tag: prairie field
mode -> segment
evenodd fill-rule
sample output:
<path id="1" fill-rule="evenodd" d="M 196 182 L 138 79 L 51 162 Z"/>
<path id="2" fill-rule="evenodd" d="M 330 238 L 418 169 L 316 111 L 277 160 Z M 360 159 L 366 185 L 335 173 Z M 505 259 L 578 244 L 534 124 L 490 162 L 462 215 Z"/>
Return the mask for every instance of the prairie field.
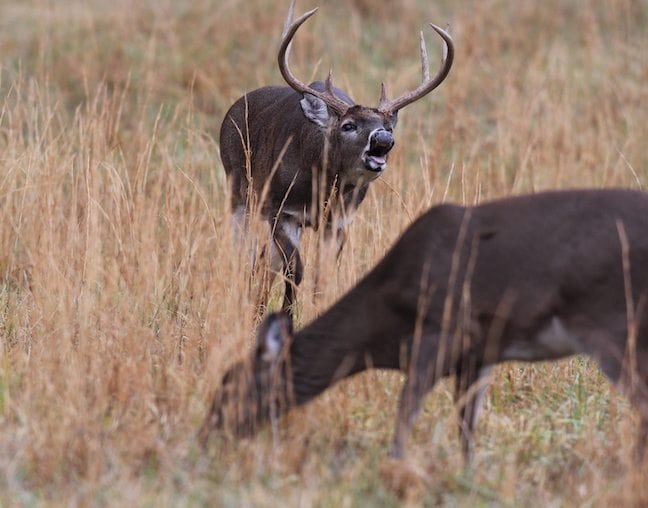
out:
<path id="1" fill-rule="evenodd" d="M 204 453 L 194 438 L 226 366 L 250 353 L 257 321 L 245 250 L 233 242 L 226 181 L 219 157 L 218 130 L 227 108 L 245 92 L 267 84 L 282 84 L 275 57 L 289 1 L 251 0 L 60 0 L 0 1 L 0 301 L 0 506 L 436 506 L 647 506 L 648 466 L 636 468 L 631 459 L 638 417 L 590 360 L 578 357 L 556 363 L 502 365 L 495 372 L 478 429 L 473 471 L 463 469 L 450 381 L 443 382 L 430 394 L 415 427 L 406 461 L 392 461 L 387 457 L 402 375 L 371 370 L 342 383 L 253 438 L 237 440 L 215 434 Z M 424 30 L 433 73 L 439 63 L 441 43 L 426 22 L 449 26 L 456 45 L 455 65 L 441 87 L 401 112 L 388 171 L 370 187 L 339 260 L 323 258 L 317 285 L 314 277 L 321 237 L 310 231 L 303 238 L 305 277 L 299 291 L 297 329 L 319 314 L 367 272 L 415 217 L 434 204 L 449 201 L 471 204 L 506 195 L 575 187 L 647 187 L 648 171 L 648 3 L 643 0 L 437 0 L 326 0 L 298 33 L 292 51 L 292 70 L 306 82 L 333 69 L 335 82 L 360 104 L 377 105 L 382 80 L 398 95 L 420 83 L 418 32 Z M 277 279 L 269 308 L 279 308 L 282 287 Z M 317 6 L 310 0 L 298 0 L 298 14 Z"/>

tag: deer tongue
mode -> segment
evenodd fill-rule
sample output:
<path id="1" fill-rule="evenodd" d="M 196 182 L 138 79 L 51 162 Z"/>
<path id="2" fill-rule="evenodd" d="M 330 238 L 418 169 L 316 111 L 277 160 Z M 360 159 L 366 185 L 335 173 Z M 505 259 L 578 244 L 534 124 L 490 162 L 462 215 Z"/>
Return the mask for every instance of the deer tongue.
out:
<path id="1" fill-rule="evenodd" d="M 364 159 L 365 168 L 371 171 L 378 172 L 382 171 L 384 169 L 386 162 L 386 155 L 373 155 L 367 154 Z"/>

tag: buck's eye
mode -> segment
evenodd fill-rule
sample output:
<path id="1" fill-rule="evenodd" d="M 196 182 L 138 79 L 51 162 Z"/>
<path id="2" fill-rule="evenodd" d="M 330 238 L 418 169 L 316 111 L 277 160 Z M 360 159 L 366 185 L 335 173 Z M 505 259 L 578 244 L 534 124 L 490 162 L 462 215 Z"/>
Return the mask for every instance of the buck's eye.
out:
<path id="1" fill-rule="evenodd" d="M 344 132 L 352 132 L 357 130 L 357 126 L 356 124 L 352 122 L 350 122 L 343 124 L 342 127 L 341 127 Z"/>

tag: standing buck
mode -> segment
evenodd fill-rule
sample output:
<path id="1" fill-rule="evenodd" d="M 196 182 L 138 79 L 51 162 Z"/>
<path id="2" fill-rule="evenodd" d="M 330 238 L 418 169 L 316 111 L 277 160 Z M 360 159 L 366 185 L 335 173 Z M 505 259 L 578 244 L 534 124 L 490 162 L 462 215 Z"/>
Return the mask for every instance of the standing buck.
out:
<path id="1" fill-rule="evenodd" d="M 325 239 L 337 239 L 339 252 L 355 211 L 365 197 L 369 184 L 384 171 L 394 140 L 392 133 L 400 109 L 426 95 L 441 84 L 451 68 L 454 51 L 451 37 L 439 27 L 431 25 L 445 42 L 443 63 L 436 76 L 430 78 L 425 44 L 421 33 L 421 51 L 423 82 L 414 90 L 395 100 L 388 100 L 385 85 L 377 108 L 356 105 L 343 91 L 333 86 L 330 72 L 326 82 L 317 81 L 307 86 L 294 76 L 288 66 L 288 58 L 292 39 L 300 26 L 318 10 L 310 10 L 292 23 L 294 2 L 289 11 L 278 54 L 279 70 L 289 86 L 268 86 L 253 91 L 238 99 L 226 114 L 220 131 L 220 147 L 221 157 L 231 189 L 231 205 L 239 237 L 247 232 L 249 216 L 256 213 L 269 225 L 271 240 L 265 253 L 271 270 L 285 274 L 285 294 L 282 309 L 291 312 L 297 286 L 302 279 L 303 267 L 298 248 L 303 228 L 324 224 Z"/>
<path id="2" fill-rule="evenodd" d="M 406 439 L 423 398 L 439 379 L 452 374 L 456 375 L 455 394 L 459 407 L 462 448 L 469 461 L 479 405 L 491 366 L 508 360 L 532 361 L 554 360 L 579 353 L 589 355 L 632 402 L 640 413 L 640 431 L 636 449 L 637 458 L 643 456 L 648 432 L 648 317 L 645 312 L 648 294 L 648 194 L 626 190 L 589 190 L 554 192 L 504 199 L 472 207 L 438 205 L 414 222 L 376 267 L 326 312 L 293 336 L 290 319 L 284 314 L 271 314 L 259 328 L 256 348 L 251 357 L 235 365 L 225 374 L 199 435 L 204 444 L 212 428 L 228 428 L 239 434 L 253 432 L 259 423 L 275 417 L 292 406 L 304 404 L 340 380 L 369 368 L 400 369 L 408 375 L 400 399 L 392 455 L 403 455 Z"/>

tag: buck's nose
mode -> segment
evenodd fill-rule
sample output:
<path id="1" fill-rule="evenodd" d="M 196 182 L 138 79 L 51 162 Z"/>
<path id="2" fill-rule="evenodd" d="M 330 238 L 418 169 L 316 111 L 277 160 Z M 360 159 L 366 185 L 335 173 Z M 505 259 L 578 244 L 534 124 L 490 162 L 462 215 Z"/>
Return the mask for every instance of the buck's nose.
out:
<path id="1" fill-rule="evenodd" d="M 394 144 L 394 140 L 391 132 L 387 130 L 383 129 L 378 129 L 372 133 L 370 140 L 369 153 L 373 155 L 384 155 L 390 151 Z"/>

